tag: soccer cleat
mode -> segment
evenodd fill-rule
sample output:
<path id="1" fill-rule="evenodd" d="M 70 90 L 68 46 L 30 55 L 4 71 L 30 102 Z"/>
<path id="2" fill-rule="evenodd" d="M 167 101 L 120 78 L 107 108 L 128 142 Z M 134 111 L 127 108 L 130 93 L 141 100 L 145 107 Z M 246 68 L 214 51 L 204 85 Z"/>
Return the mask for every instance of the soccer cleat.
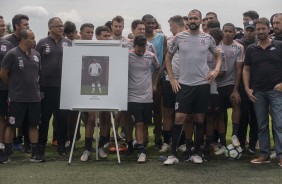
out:
<path id="1" fill-rule="evenodd" d="M 32 152 L 30 144 L 24 144 L 23 147 L 23 152 L 27 154 L 30 154 Z"/>
<path id="2" fill-rule="evenodd" d="M 218 150 L 213 153 L 216 155 L 221 155 L 225 153 L 226 148 L 227 147 L 223 146 L 222 147 L 218 149 Z"/>
<path id="3" fill-rule="evenodd" d="M 200 164 L 204 162 L 203 161 L 202 157 L 196 154 L 195 154 L 191 156 L 190 161 L 196 164 Z"/>
<path id="4" fill-rule="evenodd" d="M 28 159 L 32 162 L 44 162 L 45 160 L 44 156 L 43 155 L 35 154 L 37 155 L 32 155 L 30 159 Z"/>
<path id="5" fill-rule="evenodd" d="M 164 160 L 164 165 L 171 165 L 176 164 L 180 161 L 174 156 L 168 156 L 167 160 L 165 162 Z"/>
<path id="6" fill-rule="evenodd" d="M 163 143 L 163 144 L 159 152 L 161 153 L 165 153 L 169 151 L 170 150 L 170 146 L 166 143 Z"/>
<path id="7" fill-rule="evenodd" d="M 146 161 L 146 154 L 142 153 L 141 152 L 138 156 L 138 158 L 137 162 L 140 163 L 145 163 Z"/>
<path id="8" fill-rule="evenodd" d="M 236 135 L 233 135 L 231 138 L 232 145 L 235 147 L 239 147 L 240 145 L 239 139 L 238 139 Z"/>
<path id="9" fill-rule="evenodd" d="M 276 153 L 274 152 L 270 155 L 270 159 L 276 159 Z"/>
<path id="10" fill-rule="evenodd" d="M 83 163 L 84 162 L 88 161 L 88 160 L 90 156 L 91 152 L 87 150 L 85 150 L 82 155 L 80 159 Z"/>
<path id="11" fill-rule="evenodd" d="M 182 161 L 186 161 L 184 162 L 190 161 L 191 155 L 192 154 L 186 151 L 184 153 L 183 151 L 182 160 Z"/>
<path id="12" fill-rule="evenodd" d="M 251 160 L 251 163 L 257 164 L 270 163 L 271 162 L 269 157 L 266 158 L 261 156 L 255 159 Z"/>
<path id="13" fill-rule="evenodd" d="M 118 149 L 120 153 L 124 153 L 127 149 L 127 148 L 126 144 L 121 144 Z M 116 149 L 115 144 L 111 143 L 113 144 L 110 144 L 109 149 L 109 153 L 115 153 L 116 151 Z"/>
<path id="14" fill-rule="evenodd" d="M 211 161 L 212 159 L 212 157 L 209 151 L 204 151 L 204 152 L 202 156 L 205 162 L 206 161 Z"/>
<path id="15" fill-rule="evenodd" d="M 99 148 L 98 151 L 98 153 L 99 157 L 103 158 L 107 158 L 108 155 L 106 154 L 103 148 Z"/>
<path id="16" fill-rule="evenodd" d="M 256 154 L 256 150 L 254 148 L 250 148 L 250 147 L 247 149 L 247 153 L 250 155 L 255 155 Z"/>
<path id="17" fill-rule="evenodd" d="M 185 152 L 186 150 L 186 144 L 183 144 L 178 147 L 178 151 Z"/>
<path id="18" fill-rule="evenodd" d="M 23 149 L 22 145 L 20 144 L 13 144 L 12 148 L 14 149 L 12 150 L 22 151 Z"/>
<path id="19" fill-rule="evenodd" d="M 121 155 L 124 156 L 128 156 L 132 155 L 133 151 L 133 148 L 129 148 Z"/>
<path id="20" fill-rule="evenodd" d="M 2 150 L 0 150 L 0 163 L 6 164 L 6 163 L 10 162 L 10 160 L 9 155 Z"/>

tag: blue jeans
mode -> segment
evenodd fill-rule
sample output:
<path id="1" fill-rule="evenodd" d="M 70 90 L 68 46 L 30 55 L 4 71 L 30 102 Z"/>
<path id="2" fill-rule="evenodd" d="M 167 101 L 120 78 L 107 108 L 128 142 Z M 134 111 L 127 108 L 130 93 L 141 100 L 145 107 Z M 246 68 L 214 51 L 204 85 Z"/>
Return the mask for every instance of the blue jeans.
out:
<path id="1" fill-rule="evenodd" d="M 275 141 L 275 150 L 278 160 L 282 159 L 282 92 L 281 92 L 274 90 L 273 90 L 265 92 L 257 91 L 254 92 L 254 95 L 258 101 L 254 102 L 254 107 L 257 119 L 258 127 L 258 136 L 260 148 L 261 156 L 265 157 L 269 157 L 270 155 L 271 147 L 270 143 L 269 126 L 269 109 L 271 112 L 273 126 L 273 129 Z"/>

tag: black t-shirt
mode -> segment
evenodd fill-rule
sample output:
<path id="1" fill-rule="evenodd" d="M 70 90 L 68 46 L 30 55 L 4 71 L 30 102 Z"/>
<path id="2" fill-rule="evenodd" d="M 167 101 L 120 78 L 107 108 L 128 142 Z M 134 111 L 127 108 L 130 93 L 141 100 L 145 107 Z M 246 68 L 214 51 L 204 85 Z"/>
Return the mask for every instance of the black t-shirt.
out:
<path id="1" fill-rule="evenodd" d="M 10 42 L 6 40 L 1 37 L 0 38 L 0 66 L 2 65 L 2 61 L 7 52 L 13 48 L 15 47 L 10 43 Z M 0 80 L 0 90 L 7 90 L 7 86 L 3 84 L 2 80 Z"/>
<path id="2" fill-rule="evenodd" d="M 245 58 L 245 65 L 250 67 L 250 86 L 253 90 L 258 91 L 269 91 L 274 89 L 275 85 L 282 82 L 282 41 L 272 40 L 271 44 L 266 48 L 264 49 L 260 47 L 257 43 L 255 43 L 249 46 L 246 51 Z"/>
<path id="3" fill-rule="evenodd" d="M 3 60 L 2 64 L 2 68 L 9 70 L 9 77 L 8 96 L 10 101 L 21 102 L 40 102 L 41 100 L 39 85 L 39 76 L 41 68 L 40 65 L 40 56 L 38 52 L 33 49 L 28 57 L 26 54 L 20 47 L 15 47 L 6 54 Z"/>
<path id="4" fill-rule="evenodd" d="M 17 47 L 18 46 L 20 41 L 14 34 L 11 34 L 6 36 L 5 35 L 4 39 L 9 41 L 10 42 L 15 46 L 13 47 Z"/>
<path id="5" fill-rule="evenodd" d="M 67 46 L 71 46 L 71 41 L 66 38 L 62 37 L 57 43 L 49 36 L 48 37 L 41 39 L 36 46 L 36 50 L 40 53 L 41 57 L 42 70 L 42 74 L 40 80 L 40 86 L 45 86 L 60 87 L 61 85 L 62 64 L 63 54 L 63 47 Z"/>

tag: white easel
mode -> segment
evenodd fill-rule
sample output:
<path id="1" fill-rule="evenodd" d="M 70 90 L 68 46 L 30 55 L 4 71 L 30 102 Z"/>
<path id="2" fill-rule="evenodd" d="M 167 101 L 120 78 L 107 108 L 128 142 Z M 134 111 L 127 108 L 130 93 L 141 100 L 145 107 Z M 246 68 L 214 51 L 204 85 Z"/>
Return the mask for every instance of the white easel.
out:
<path id="1" fill-rule="evenodd" d="M 111 120 L 112 128 L 114 136 L 115 143 L 117 156 L 118 160 L 118 164 L 120 164 L 121 163 L 120 158 L 118 145 L 116 133 L 115 128 L 114 120 L 113 116 L 113 112 L 116 112 L 116 110 L 84 110 L 85 112 L 94 111 L 96 112 L 95 117 L 95 125 L 96 143 L 96 160 L 98 160 L 98 144 L 99 140 L 98 128 L 99 116 L 99 112 L 105 111 L 109 112 L 110 111 Z M 75 129 L 74 137 L 73 138 L 71 150 L 68 163 L 70 166 L 72 159 L 73 151 L 75 143 L 76 133 L 77 135 L 78 126 L 80 122 L 81 118 L 81 110 L 79 110 L 79 112 Z M 75 109 L 73 110 L 77 110 L 79 109 Z"/>

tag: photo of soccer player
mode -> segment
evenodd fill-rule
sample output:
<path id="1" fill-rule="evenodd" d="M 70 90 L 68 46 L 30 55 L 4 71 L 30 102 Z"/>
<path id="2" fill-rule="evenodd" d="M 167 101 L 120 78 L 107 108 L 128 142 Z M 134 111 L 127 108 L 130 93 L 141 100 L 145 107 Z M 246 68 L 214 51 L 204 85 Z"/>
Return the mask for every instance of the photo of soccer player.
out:
<path id="1" fill-rule="evenodd" d="M 81 84 L 81 95 L 108 95 L 108 88 L 109 68 L 109 57 L 107 56 L 82 56 L 82 63 Z"/>

